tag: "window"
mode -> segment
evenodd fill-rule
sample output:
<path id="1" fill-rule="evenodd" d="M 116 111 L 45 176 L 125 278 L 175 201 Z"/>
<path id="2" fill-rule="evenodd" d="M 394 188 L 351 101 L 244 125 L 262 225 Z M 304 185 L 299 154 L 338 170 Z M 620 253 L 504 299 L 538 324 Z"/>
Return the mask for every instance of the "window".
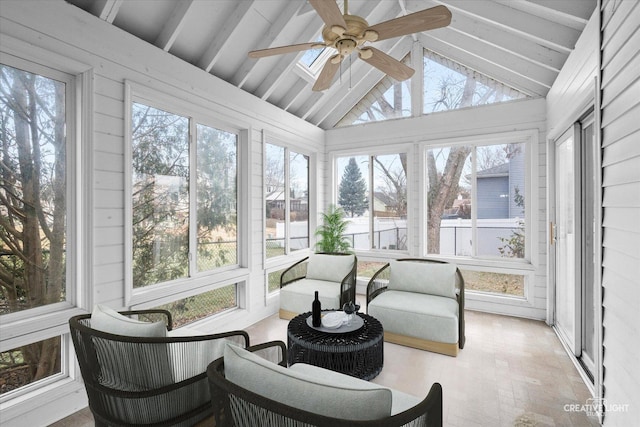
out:
<path id="1" fill-rule="evenodd" d="M 458 109 L 468 107 L 508 101 L 528 97 L 523 93 L 518 91 L 462 65 L 425 49 L 424 54 L 424 78 L 423 113 L 428 114 L 434 112 Z"/>
<path id="2" fill-rule="evenodd" d="M 140 102 L 134 101 L 131 108 L 131 192 L 132 210 L 131 232 L 132 288 L 136 289 L 195 276 L 238 265 L 237 188 L 237 166 L 238 132 L 228 131 L 202 123 L 192 116 L 178 114 Z"/>
<path id="3" fill-rule="evenodd" d="M 338 205 L 344 210 L 349 221 L 346 236 L 351 239 L 353 248 L 357 250 L 382 249 L 391 250 L 407 250 L 407 155 L 403 153 L 385 155 L 340 157 L 336 159 Z"/>
<path id="4" fill-rule="evenodd" d="M 428 188 L 427 199 L 427 252 L 433 254 L 487 258 L 525 258 L 525 231 L 526 169 L 525 164 L 526 146 L 523 142 L 492 145 L 462 145 L 432 148 L 426 151 Z"/>
<path id="5" fill-rule="evenodd" d="M 512 143 L 452 145 L 426 149 L 427 209 L 426 240 L 427 254 L 475 259 L 476 266 L 482 266 L 483 260 L 496 263 L 506 268 L 518 269 L 512 262 L 529 261 L 527 205 L 529 181 L 526 164 L 528 143 L 522 142 Z M 527 275 L 522 272 L 489 271 L 469 265 L 464 274 L 468 289 L 524 297 Z"/>
<path id="6" fill-rule="evenodd" d="M 266 257 L 269 258 L 290 253 L 299 250 L 309 248 L 309 157 L 284 147 L 267 143 L 265 147 L 264 170 Z"/>
<path id="7" fill-rule="evenodd" d="M 280 289 L 280 280 L 282 273 L 287 269 L 281 269 L 276 271 L 270 272 L 267 273 L 267 294 L 272 293 Z"/>
<path id="8" fill-rule="evenodd" d="M 236 283 L 221 287 L 193 296 L 184 298 L 170 303 L 155 307 L 154 308 L 167 310 L 172 314 L 173 328 L 175 329 L 208 317 L 237 307 L 237 285 Z"/>
<path id="9" fill-rule="evenodd" d="M 68 232 L 74 218 L 75 195 L 69 182 L 73 180 L 74 172 L 70 167 L 75 154 L 73 133 L 66 130 L 73 129 L 74 77 L 65 73 L 3 54 L 3 62 L 0 66 L 0 117 L 1 127 L 0 178 L 0 316 L 4 331 L 12 332 L 3 336 L 0 356 L 1 402 L 44 384 L 66 372 L 63 354 L 67 337 L 58 335 L 46 337 L 42 330 L 64 324 L 68 318 L 61 310 L 72 308 L 75 301 L 74 250 L 74 233 Z M 8 335 L 28 343 L 14 348 L 7 348 Z M 42 321 L 41 314 L 53 314 L 48 323 Z"/>

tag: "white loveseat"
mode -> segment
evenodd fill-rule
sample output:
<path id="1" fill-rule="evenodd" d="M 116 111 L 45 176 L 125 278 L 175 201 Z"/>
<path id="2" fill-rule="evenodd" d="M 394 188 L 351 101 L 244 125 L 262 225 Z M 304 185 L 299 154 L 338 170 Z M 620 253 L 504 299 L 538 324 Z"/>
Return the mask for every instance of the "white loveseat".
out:
<path id="1" fill-rule="evenodd" d="M 357 257 L 352 254 L 325 254 L 317 253 L 305 258 L 286 269 L 281 275 L 280 284 L 280 307 L 279 314 L 280 318 L 289 320 L 301 313 L 311 311 L 311 306 L 314 299 L 314 292 L 318 291 L 322 309 L 341 309 L 344 304 L 351 301 L 355 301 Z"/>
<path id="2" fill-rule="evenodd" d="M 315 366 L 299 363 L 286 368 L 284 364 L 286 349 L 283 342 L 273 342 L 245 349 L 232 345 L 226 345 L 224 357 L 212 363 L 207 370 L 216 420 L 227 420 L 230 425 L 252 427 L 260 425 L 279 426 L 299 425 L 340 427 L 357 425 L 390 427 L 407 425 L 442 426 L 442 388 L 437 382 L 433 385 L 427 397 L 422 399 L 382 386 Z M 267 360 L 255 354 L 270 348 L 280 349 L 280 358 Z"/>
<path id="3" fill-rule="evenodd" d="M 422 258 L 394 260 L 384 266 L 371 279 L 367 288 L 367 313 L 380 321 L 383 326 L 385 341 L 453 356 L 457 356 L 458 350 L 463 348 L 465 343 L 464 304 L 464 280 L 456 265 L 436 260 Z"/>

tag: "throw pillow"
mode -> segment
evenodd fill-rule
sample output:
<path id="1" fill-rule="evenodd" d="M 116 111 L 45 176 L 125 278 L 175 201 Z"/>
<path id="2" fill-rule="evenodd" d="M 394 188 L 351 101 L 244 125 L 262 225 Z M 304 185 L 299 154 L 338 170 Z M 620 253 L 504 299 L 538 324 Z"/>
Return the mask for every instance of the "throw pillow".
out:
<path id="1" fill-rule="evenodd" d="M 340 283 L 352 270 L 355 259 L 353 255 L 341 255 L 319 254 L 310 254 L 308 261 L 306 278 Z"/>
<path id="2" fill-rule="evenodd" d="M 142 337 L 165 337 L 167 332 L 165 322 L 161 321 L 157 322 L 144 322 L 129 318 L 106 306 L 102 305 L 96 305 L 93 310 L 91 317 L 91 328 L 118 335 Z"/>
<path id="3" fill-rule="evenodd" d="M 456 270 L 457 268 L 455 264 L 446 264 L 423 262 L 400 261 L 392 260 L 389 268 L 391 269 L 388 289 L 402 291 L 428 294 L 452 298 L 456 298 L 455 290 Z"/>

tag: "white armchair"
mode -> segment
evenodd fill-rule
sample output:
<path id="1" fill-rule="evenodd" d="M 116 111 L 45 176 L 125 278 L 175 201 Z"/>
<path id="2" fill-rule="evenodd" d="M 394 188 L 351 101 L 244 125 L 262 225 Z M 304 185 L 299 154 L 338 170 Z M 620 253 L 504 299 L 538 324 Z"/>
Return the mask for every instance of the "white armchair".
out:
<path id="1" fill-rule="evenodd" d="M 280 281 L 280 307 L 279 316 L 283 319 L 291 319 L 299 314 L 310 311 L 315 291 L 319 291 L 319 298 L 323 309 L 341 309 L 344 304 L 351 301 L 355 301 L 357 257 L 352 254 L 313 254 L 297 262 L 282 273 Z"/>

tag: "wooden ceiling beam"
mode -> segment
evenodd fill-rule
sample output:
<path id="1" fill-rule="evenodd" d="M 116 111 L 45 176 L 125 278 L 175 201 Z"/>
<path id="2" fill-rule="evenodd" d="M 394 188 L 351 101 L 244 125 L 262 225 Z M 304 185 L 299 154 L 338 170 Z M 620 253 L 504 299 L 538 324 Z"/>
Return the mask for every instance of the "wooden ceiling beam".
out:
<path id="1" fill-rule="evenodd" d="M 536 83 L 549 89 L 552 85 L 560 70 L 554 70 L 540 65 L 523 56 L 516 54 L 512 51 L 496 48 L 484 41 L 469 36 L 454 29 L 445 28 L 435 31 L 424 33 L 424 36 L 432 38 L 454 46 L 458 49 L 468 54 L 468 59 L 460 64 L 474 68 L 472 63 L 476 62 L 476 58 L 481 58 L 485 61 L 496 65 L 528 79 Z M 510 85 L 510 81 L 503 81 L 501 82 Z"/>
<path id="2" fill-rule="evenodd" d="M 278 18 L 269 28 L 266 34 L 260 37 L 258 43 L 252 50 L 265 49 L 271 47 L 276 38 L 285 31 L 287 25 L 298 12 L 305 3 L 303 2 L 286 2 L 283 10 L 278 14 Z M 231 83 L 241 88 L 247 80 L 249 75 L 256 65 L 258 61 L 247 56 L 235 73 L 231 80 Z"/>
<path id="3" fill-rule="evenodd" d="M 276 103 L 279 107 L 286 111 L 289 111 L 289 109 L 294 103 L 303 93 L 305 89 L 309 84 L 304 78 L 297 77 L 297 79 L 293 86 L 281 100 Z M 292 73 L 293 77 L 296 75 Z"/>
<path id="4" fill-rule="evenodd" d="M 555 71 L 559 71 L 562 67 L 568 56 L 568 52 L 563 50 L 555 49 L 542 45 L 522 36 L 490 24 L 485 21 L 472 18 L 465 13 L 455 14 L 451 23 L 447 28 L 454 29 L 469 36 L 486 42 L 492 45 L 512 53 Z M 410 1 L 408 6 L 412 12 L 418 11 L 420 7 L 424 7 L 424 2 L 416 1 Z"/>
<path id="5" fill-rule="evenodd" d="M 97 16 L 101 19 L 109 23 L 113 23 L 122 5 L 124 0 L 105 0 L 102 2 L 98 1 L 93 4 L 92 13 Z"/>
<path id="6" fill-rule="evenodd" d="M 485 2 L 454 0 L 431 0 L 435 4 L 443 4 L 451 10 L 454 18 L 460 13 L 466 14 L 473 19 L 480 19 L 498 27 L 549 47 L 570 53 L 573 49 L 581 31 L 558 24 L 496 2 Z"/>
<path id="7" fill-rule="evenodd" d="M 234 33 L 242 31 L 244 27 L 243 23 L 256 0 L 246 0 L 244 1 L 238 1 L 235 9 L 231 15 L 226 19 L 225 23 L 214 36 L 211 41 L 209 46 L 198 62 L 198 66 L 208 72 L 210 72 L 214 65 L 220 58 L 220 54 L 224 46 L 229 40 L 233 40 Z"/>
<path id="8" fill-rule="evenodd" d="M 525 3 L 536 5 L 539 7 L 549 9 L 562 14 L 586 25 L 586 24 L 592 15 L 597 5 L 597 0 L 564 0 L 560 1 L 556 0 L 516 0 L 517 3 Z"/>
<path id="9" fill-rule="evenodd" d="M 168 20 L 160 33 L 156 39 L 154 44 L 165 51 L 169 51 L 170 50 L 183 27 L 186 20 L 187 15 L 191 9 L 194 0 L 178 0 Z"/>

